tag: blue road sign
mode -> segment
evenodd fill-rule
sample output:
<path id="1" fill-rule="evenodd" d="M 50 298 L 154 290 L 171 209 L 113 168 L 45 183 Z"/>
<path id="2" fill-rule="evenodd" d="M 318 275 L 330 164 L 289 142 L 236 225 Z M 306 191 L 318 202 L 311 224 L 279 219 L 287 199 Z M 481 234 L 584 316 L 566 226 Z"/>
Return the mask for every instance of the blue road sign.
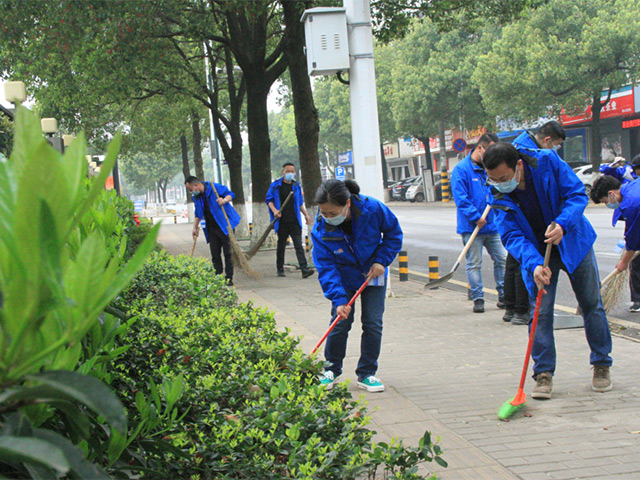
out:
<path id="1" fill-rule="evenodd" d="M 346 173 L 345 172 L 345 168 L 343 167 L 336 167 L 335 172 L 335 176 L 337 180 L 339 180 L 344 181 Z"/>
<path id="2" fill-rule="evenodd" d="M 454 151 L 458 152 L 462 152 L 466 149 L 467 145 L 465 140 L 460 138 L 461 139 L 456 139 L 453 143 L 453 147 Z"/>

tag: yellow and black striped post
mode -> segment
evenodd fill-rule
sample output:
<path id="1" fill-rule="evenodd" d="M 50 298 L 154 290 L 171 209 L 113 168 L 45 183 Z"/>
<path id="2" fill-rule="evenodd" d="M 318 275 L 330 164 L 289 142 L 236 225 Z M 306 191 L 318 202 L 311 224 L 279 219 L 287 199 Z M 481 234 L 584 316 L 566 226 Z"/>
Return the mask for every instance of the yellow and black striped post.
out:
<path id="1" fill-rule="evenodd" d="M 438 279 L 439 277 L 439 263 L 438 256 L 429 256 L 429 280 L 430 282 Z"/>
<path id="2" fill-rule="evenodd" d="M 450 189 L 450 185 L 449 180 L 448 171 L 441 171 L 441 184 L 442 202 L 449 202 L 450 198 L 451 198 Z"/>
<path id="3" fill-rule="evenodd" d="M 251 237 L 252 235 L 253 229 L 253 225 L 250 221 L 249 226 L 249 231 Z"/>
<path id="4" fill-rule="evenodd" d="M 177 224 L 177 216 L 174 215 L 174 224 Z"/>
<path id="5" fill-rule="evenodd" d="M 308 252 L 310 251 L 309 244 L 309 239 L 308 235 L 305 235 L 305 251 Z"/>
<path id="6" fill-rule="evenodd" d="M 408 255 L 407 251 L 400 251 L 398 259 L 399 259 L 399 281 L 408 281 Z"/>

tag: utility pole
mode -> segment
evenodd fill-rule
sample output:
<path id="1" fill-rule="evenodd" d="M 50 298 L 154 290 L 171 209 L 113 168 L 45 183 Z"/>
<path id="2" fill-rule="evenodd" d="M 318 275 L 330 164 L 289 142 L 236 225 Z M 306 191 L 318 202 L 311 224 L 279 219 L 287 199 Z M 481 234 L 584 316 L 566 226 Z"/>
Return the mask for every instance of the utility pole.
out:
<path id="1" fill-rule="evenodd" d="M 355 178 L 361 188 L 362 192 L 384 202 L 384 196 L 376 90 L 373 48 L 373 40 L 369 0 L 343 0 L 343 5 L 346 11 L 350 63 L 349 78 L 353 159 Z"/>

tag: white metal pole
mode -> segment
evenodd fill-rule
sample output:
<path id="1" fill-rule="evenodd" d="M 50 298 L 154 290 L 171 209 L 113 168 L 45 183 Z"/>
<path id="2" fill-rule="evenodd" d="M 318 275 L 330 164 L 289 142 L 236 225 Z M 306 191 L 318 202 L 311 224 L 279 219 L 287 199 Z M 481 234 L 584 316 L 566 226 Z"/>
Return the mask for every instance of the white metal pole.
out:
<path id="1" fill-rule="evenodd" d="M 214 181 L 217 183 L 222 183 L 219 154 L 218 153 L 217 140 L 214 127 L 214 118 L 211 109 L 208 109 L 210 124 L 210 139 L 209 148 L 214 174 Z M 208 58 L 209 45 L 205 42 L 204 46 L 205 56 L 205 70 L 207 85 L 211 91 L 213 88 Z"/>
<path id="2" fill-rule="evenodd" d="M 384 201 L 384 197 L 378 116 L 373 49 L 373 40 L 369 0 L 343 0 L 343 5 L 346 10 L 350 59 L 350 69 L 349 76 L 353 159 L 355 179 L 361 187 L 362 193 Z"/>

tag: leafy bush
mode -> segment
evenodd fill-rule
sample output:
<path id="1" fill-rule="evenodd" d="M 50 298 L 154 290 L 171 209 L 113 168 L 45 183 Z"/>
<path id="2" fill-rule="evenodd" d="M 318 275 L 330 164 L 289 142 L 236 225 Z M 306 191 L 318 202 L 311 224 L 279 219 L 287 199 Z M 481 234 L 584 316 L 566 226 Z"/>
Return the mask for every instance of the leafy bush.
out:
<path id="1" fill-rule="evenodd" d="M 98 380 L 74 371 L 82 361 L 91 361 L 83 355 L 82 340 L 96 325 L 98 317 L 133 277 L 154 244 L 157 231 L 153 231 L 127 264 L 123 263 L 122 221 L 114 213 L 102 187 L 115 161 L 120 139 L 110 145 L 101 174 L 91 182 L 86 179 L 85 145 L 81 135 L 62 156 L 43 138 L 37 117 L 24 108 L 19 108 L 16 117 L 16 130 L 11 158 L 0 160 L 0 289 L 1 295 L 0 322 L 0 466 L 0 476 L 26 478 L 54 478 L 67 474 L 74 478 L 106 478 L 103 470 L 87 461 L 100 460 L 98 453 L 89 449 L 92 432 L 100 429 L 107 438 L 118 432 L 126 432 L 126 416 L 121 404 L 112 392 Z"/>
<path id="2" fill-rule="evenodd" d="M 149 410 L 166 417 L 147 433 L 151 438 L 161 437 L 176 449 L 171 451 L 158 443 L 152 455 L 140 455 L 141 447 L 134 439 L 122 453 L 122 460 L 130 459 L 132 468 L 143 467 L 149 478 L 254 478 L 269 479 L 298 478 L 331 479 L 374 478 L 379 469 L 389 478 L 420 478 L 415 475 L 418 462 L 435 460 L 446 465 L 427 433 L 418 448 L 407 448 L 400 444 L 372 444 L 364 405 L 351 399 L 346 387 L 337 387 L 328 393 L 316 380 L 322 365 L 298 350 L 298 341 L 285 332 L 278 331 L 272 314 L 249 304 L 238 304 L 234 291 L 224 285 L 224 277 L 215 275 L 209 261 L 155 253 L 117 302 L 139 317 L 124 340 L 133 344 L 120 357 L 112 386 L 121 393 L 120 397 L 130 413 L 129 420 L 132 431 L 142 424 L 148 425 Z M 139 401 L 142 394 L 156 400 L 150 405 Z"/>

